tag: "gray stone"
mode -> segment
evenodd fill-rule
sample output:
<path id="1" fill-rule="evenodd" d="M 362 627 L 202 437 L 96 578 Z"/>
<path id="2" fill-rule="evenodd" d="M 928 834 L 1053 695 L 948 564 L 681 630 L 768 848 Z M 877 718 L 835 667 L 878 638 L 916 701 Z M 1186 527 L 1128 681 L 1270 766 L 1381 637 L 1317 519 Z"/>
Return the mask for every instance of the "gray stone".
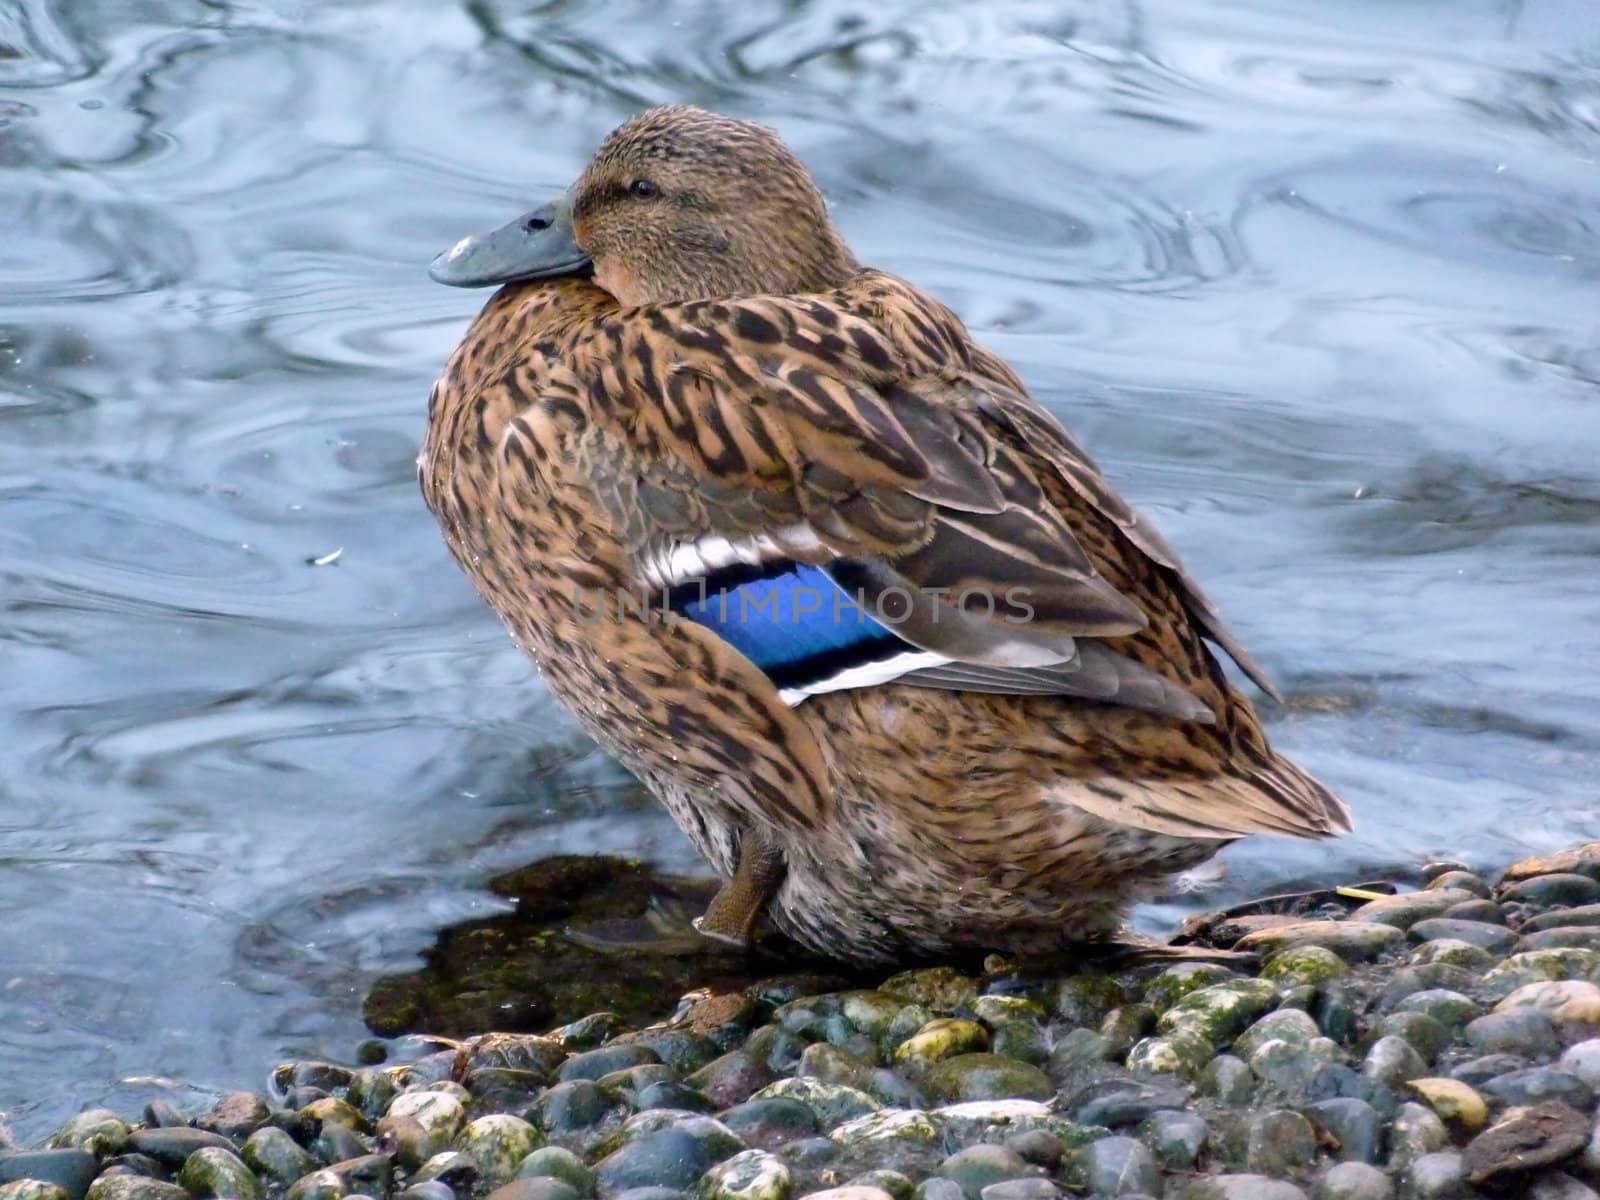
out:
<path id="1" fill-rule="evenodd" d="M 1228 1174 L 1193 1180 L 1176 1194 L 1180 1200 L 1306 1200 L 1306 1193 L 1294 1184 L 1254 1174 Z"/>
<path id="2" fill-rule="evenodd" d="M 1600 927 L 1600 904 L 1589 904 L 1571 908 L 1564 908 L 1553 912 L 1541 914 L 1530 918 L 1523 924 L 1522 931 L 1525 935 L 1551 929 L 1565 927 Z"/>
<path id="3" fill-rule="evenodd" d="M 1114 1137 L 1094 1141 L 1085 1149 L 1083 1168 L 1085 1181 L 1095 1196 L 1122 1197 L 1144 1193 L 1155 1194 L 1159 1188 L 1160 1178 L 1154 1157 L 1146 1146 L 1132 1137 Z M 986 1190 L 983 1200 L 990 1200 Z"/>
<path id="4" fill-rule="evenodd" d="M 1427 1064 L 1419 1053 L 1403 1038 L 1391 1035 L 1379 1038 L 1370 1048 L 1363 1062 L 1363 1073 L 1368 1077 L 1393 1089 L 1413 1079 L 1423 1077 L 1427 1071 Z"/>
<path id="5" fill-rule="evenodd" d="M 1039 1169 L 1026 1161 L 1013 1150 L 1003 1146 L 981 1144 L 958 1152 L 945 1159 L 938 1167 L 937 1174 L 958 1184 L 967 1200 L 979 1200 L 984 1189 L 993 1184 L 1005 1181 L 1039 1176 Z"/>
<path id="6" fill-rule="evenodd" d="M 1318 1070 L 1306 1092 L 1306 1101 L 1315 1102 L 1337 1098 L 1356 1098 L 1368 1103 L 1383 1117 L 1391 1116 L 1399 1103 L 1395 1090 L 1358 1072 L 1343 1064 L 1329 1064 Z"/>
<path id="7" fill-rule="evenodd" d="M 1567 1048 L 1557 1064 L 1560 1069 L 1577 1077 L 1593 1089 L 1600 1090 L 1600 1039 L 1588 1039 Z"/>
<path id="8" fill-rule="evenodd" d="M 250 1134 L 241 1152 L 249 1169 L 284 1188 L 303 1176 L 317 1170 L 317 1161 L 304 1151 L 295 1140 L 274 1125 L 266 1125 Z"/>
<path id="9" fill-rule="evenodd" d="M 1436 917 L 1421 921 L 1411 927 L 1408 935 L 1415 943 L 1445 939 L 1464 942 L 1478 947 L 1491 954 L 1508 953 L 1517 941 L 1517 935 L 1502 925 L 1442 917 Z"/>
<path id="10" fill-rule="evenodd" d="M 1550 1068 L 1534 1067 L 1501 1075 L 1487 1081 L 1479 1089 L 1485 1096 L 1506 1106 L 1537 1104 L 1547 1100 L 1560 1100 L 1579 1110 L 1588 1110 L 1594 1103 L 1595 1091 L 1578 1076 Z"/>
<path id="11" fill-rule="evenodd" d="M 752 1100 L 789 1099 L 799 1101 L 812 1111 L 824 1129 L 830 1129 L 863 1115 L 879 1110 L 883 1106 L 868 1093 L 841 1084 L 827 1083 L 817 1079 L 798 1077 L 778 1081 L 755 1094 Z"/>
<path id="12" fill-rule="evenodd" d="M 1405 997 L 1395 1008 L 1394 1012 L 1419 1012 L 1431 1017 L 1450 1030 L 1460 1030 L 1478 1015 L 1480 1009 L 1477 1003 L 1462 993 L 1448 989 L 1425 989 Z"/>
<path id="13" fill-rule="evenodd" d="M 964 1200 L 965 1194 L 959 1184 L 952 1180 L 936 1176 L 924 1180 L 917 1186 L 913 1194 L 915 1200 Z"/>
<path id="14" fill-rule="evenodd" d="M 1102 1126 L 1115 1129 L 1140 1124 L 1156 1111 L 1184 1109 L 1190 1100 L 1190 1089 L 1177 1084 L 1143 1083 L 1136 1079 L 1107 1079 L 1072 1095 L 1069 1103 L 1074 1120 L 1083 1125 Z"/>
<path id="15" fill-rule="evenodd" d="M 816 1133 L 820 1130 L 816 1115 L 807 1105 L 793 1098 L 779 1097 L 765 1100 L 751 1100 L 727 1109 L 719 1119 L 747 1145 L 753 1148 L 771 1150 Z"/>
<path id="16" fill-rule="evenodd" d="M 1421 921 L 1437 916 L 1450 907 L 1482 896 L 1485 892 L 1446 887 L 1439 887 L 1416 892 L 1398 894 L 1370 901 L 1351 913 L 1351 920 L 1379 922 L 1402 930 L 1414 928 Z"/>
<path id="17" fill-rule="evenodd" d="M 1232 1055 L 1216 1055 L 1203 1069 L 1198 1081 L 1198 1090 L 1203 1094 L 1230 1104 L 1245 1103 L 1251 1096 L 1254 1090 L 1255 1078 L 1247 1063 Z"/>
<path id="18" fill-rule="evenodd" d="M 1068 1147 L 1061 1137 L 1046 1129 L 1038 1128 L 1015 1133 L 1005 1139 L 1004 1145 L 1017 1153 L 1025 1160 L 1049 1171 L 1055 1171 L 1066 1158 Z"/>
<path id="19" fill-rule="evenodd" d="M 1400 1105 L 1392 1122 L 1389 1135 L 1390 1147 L 1389 1166 L 1396 1171 L 1402 1169 L 1423 1156 L 1443 1148 L 1449 1144 L 1448 1132 L 1439 1116 L 1430 1108 L 1414 1102 L 1407 1102 Z"/>
<path id="20" fill-rule="evenodd" d="M 319 1170 L 303 1177 L 292 1185 L 285 1194 L 284 1200 L 342 1200 L 347 1194 L 343 1182 L 338 1175 L 329 1170 Z"/>
<path id="21" fill-rule="evenodd" d="M 1307 1105 L 1304 1109 L 1306 1115 L 1329 1134 L 1337 1144 L 1337 1156 L 1344 1161 L 1374 1163 L 1378 1161 L 1382 1126 L 1381 1119 L 1376 1109 L 1366 1101 L 1352 1097 L 1335 1097 Z"/>
<path id="22" fill-rule="evenodd" d="M 1286 1110 L 1264 1112 L 1251 1121 L 1247 1140 L 1246 1167 L 1251 1172 L 1278 1177 L 1292 1174 L 1315 1160 L 1317 1149 L 1315 1130 L 1309 1121 L 1299 1113 Z"/>
<path id="23" fill-rule="evenodd" d="M 563 1180 L 551 1177 L 539 1177 L 523 1178 L 519 1177 L 497 1187 L 488 1193 L 487 1200 L 579 1200 L 579 1193 Z"/>
<path id="24" fill-rule="evenodd" d="M 637 1066 L 660 1063 L 660 1057 L 655 1050 L 645 1045 L 622 1043 L 574 1054 L 563 1062 L 557 1074 L 560 1081 L 581 1079 L 596 1080 L 613 1072 Z"/>
<path id="25" fill-rule="evenodd" d="M 1469 1195 L 1465 1171 L 1460 1153 L 1455 1151 L 1440 1151 L 1422 1155 L 1409 1165 L 1403 1176 L 1401 1193 L 1404 1200 L 1452 1200 Z"/>
<path id="26" fill-rule="evenodd" d="M 1348 1161 L 1336 1164 L 1323 1174 L 1313 1190 L 1312 1200 L 1393 1200 L 1394 1190 L 1392 1182 L 1384 1173 L 1368 1163 Z"/>
<path id="27" fill-rule="evenodd" d="M 1600 1194 L 1579 1180 L 1563 1173 L 1555 1172 L 1538 1177 L 1532 1184 L 1528 1193 L 1527 1200 L 1600 1200 Z"/>
<path id="28" fill-rule="evenodd" d="M 1002 1181 L 985 1187 L 980 1194 L 982 1200 L 1056 1200 L 1061 1191 L 1049 1180 L 1042 1177 Z M 1105 1193 L 1109 1195 L 1120 1195 L 1124 1193 Z"/>
<path id="29" fill-rule="evenodd" d="M 1467 1045 L 1484 1054 L 1520 1054 L 1523 1058 L 1548 1059 L 1561 1052 L 1562 1042 L 1555 1031 L 1555 1022 L 1543 1008 L 1510 1008 L 1502 1013 L 1490 1013 L 1466 1024 Z"/>
<path id="30" fill-rule="evenodd" d="M 567 1134 L 599 1124 L 616 1106 L 616 1102 L 591 1080 L 574 1080 L 557 1084 L 541 1095 L 534 1107 L 532 1116 L 546 1133 L 554 1135 Z"/>
<path id="31" fill-rule="evenodd" d="M 1570 907 L 1593 903 L 1600 899 L 1600 882 L 1583 875 L 1568 873 L 1558 873 L 1538 876 L 1503 886 L 1500 891 L 1500 898 L 1505 901 L 1523 903 L 1543 907 L 1559 906 Z"/>
<path id="32" fill-rule="evenodd" d="M 895 1200 L 912 1200 L 915 1190 L 915 1185 L 907 1175 L 892 1169 L 879 1168 L 867 1171 L 856 1177 L 845 1186 L 860 1188 L 873 1188 L 887 1193 Z"/>
<path id="33" fill-rule="evenodd" d="M 173 1168 L 180 1167 L 189 1155 L 202 1148 L 213 1147 L 233 1152 L 236 1148 L 229 1139 L 219 1134 L 186 1127 L 135 1130 L 128 1137 L 128 1147 L 135 1152 L 147 1155 Z"/>
<path id="34" fill-rule="evenodd" d="M 1391 1035 L 1401 1037 L 1428 1062 L 1432 1062 L 1451 1040 L 1450 1030 L 1437 1019 L 1422 1012 L 1408 1011 L 1395 1011 L 1384 1016 L 1374 1025 L 1372 1033 L 1378 1037 Z"/>
<path id="35" fill-rule="evenodd" d="M 683 1126 L 668 1127 L 628 1142 L 594 1165 L 594 1174 L 602 1192 L 616 1192 L 643 1186 L 690 1187 L 707 1171 L 744 1149 L 737 1139 L 728 1136 L 719 1124 L 715 1129 L 696 1130 Z"/>
<path id="36" fill-rule="evenodd" d="M 49 1147 L 55 1149 L 83 1149 L 101 1159 L 121 1152 L 126 1145 L 130 1131 L 128 1125 L 115 1113 L 103 1108 L 94 1108 L 79 1113 L 69 1120 L 49 1141 Z"/>
<path id="37" fill-rule="evenodd" d="M 1152 1114 L 1145 1128 L 1145 1137 L 1159 1162 L 1169 1170 L 1184 1171 L 1193 1168 L 1205 1143 L 1208 1131 L 1205 1121 L 1197 1114 L 1190 1112 L 1163 1111 Z"/>
<path id="38" fill-rule="evenodd" d="M 67 1193 L 74 1200 L 82 1200 L 95 1177 L 98 1164 L 93 1154 L 81 1149 L 48 1150 L 0 1152 L 0 1184 L 32 1179 L 55 1185 Z"/>
<path id="39" fill-rule="evenodd" d="M 1525 1068 L 1529 1065 L 1526 1059 L 1511 1054 L 1490 1054 L 1464 1061 L 1451 1069 L 1450 1077 L 1476 1088 L 1491 1078 Z"/>

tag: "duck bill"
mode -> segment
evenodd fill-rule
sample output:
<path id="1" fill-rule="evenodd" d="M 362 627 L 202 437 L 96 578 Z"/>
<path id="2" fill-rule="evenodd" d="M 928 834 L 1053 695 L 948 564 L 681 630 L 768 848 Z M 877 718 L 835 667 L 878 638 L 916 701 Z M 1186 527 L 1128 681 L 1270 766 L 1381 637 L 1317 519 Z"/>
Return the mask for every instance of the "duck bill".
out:
<path id="1" fill-rule="evenodd" d="M 429 276 L 438 283 L 459 287 L 485 287 L 515 281 L 588 274 L 592 265 L 588 255 L 578 246 L 573 230 L 570 204 L 566 196 L 535 209 L 494 230 L 468 236 L 434 259 L 429 268 Z"/>

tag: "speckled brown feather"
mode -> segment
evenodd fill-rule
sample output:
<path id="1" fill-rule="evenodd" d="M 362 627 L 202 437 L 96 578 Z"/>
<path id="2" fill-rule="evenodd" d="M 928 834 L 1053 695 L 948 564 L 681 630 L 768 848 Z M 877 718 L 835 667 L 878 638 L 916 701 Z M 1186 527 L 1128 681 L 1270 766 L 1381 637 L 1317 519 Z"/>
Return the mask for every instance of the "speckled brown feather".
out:
<path id="1" fill-rule="evenodd" d="M 420 469 L 424 492 L 455 555 L 563 700 L 602 744 L 650 786 L 714 867 L 729 877 L 747 830 L 772 840 L 788 868 L 771 908 L 778 925 L 817 949 L 866 962 L 964 948 L 1039 951 L 1112 930 L 1124 905 L 1168 873 L 1202 861 L 1229 839 L 1255 831 L 1319 837 L 1349 827 L 1343 804 L 1269 748 L 1251 704 L 1231 686 L 1204 641 L 1212 637 L 1264 684 L 1170 548 L 1115 493 L 1058 422 L 1031 402 L 1009 367 L 975 344 L 952 312 L 894 277 L 853 268 L 846 282 L 801 294 L 624 306 L 594 285 L 565 279 L 503 288 L 473 323 L 435 388 Z M 649 596 L 648 565 L 664 546 L 703 534 L 788 537 L 793 557 L 874 554 L 915 581 L 938 576 L 940 538 L 988 539 L 987 568 L 1048 587 L 1047 635 L 1136 662 L 1210 709 L 1210 723 L 1056 695 L 993 695 L 896 684 L 821 694 L 789 709 L 765 675 L 704 627 L 615 601 Z M 593 616 L 600 596 L 618 609 Z"/>

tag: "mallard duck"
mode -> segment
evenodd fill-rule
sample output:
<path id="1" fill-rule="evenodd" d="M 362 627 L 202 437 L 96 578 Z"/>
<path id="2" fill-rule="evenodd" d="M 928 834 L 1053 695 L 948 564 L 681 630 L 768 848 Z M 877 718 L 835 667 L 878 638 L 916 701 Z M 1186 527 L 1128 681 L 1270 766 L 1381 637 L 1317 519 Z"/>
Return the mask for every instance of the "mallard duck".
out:
<path id="1" fill-rule="evenodd" d="M 464 239 L 433 262 L 434 279 L 459 286 L 504 285 L 475 319 L 434 387 L 419 468 L 424 494 L 456 559 L 591 735 L 647 785 L 725 882 L 697 925 L 710 938 L 744 945 L 765 918 L 810 949 L 863 964 L 978 951 L 1040 956 L 1115 933 L 1130 902 L 1248 833 L 1322 837 L 1350 829 L 1342 801 L 1270 747 L 1251 703 L 1229 680 L 1212 649 L 1221 649 L 1268 695 L 1276 694 L 1168 543 L 1112 489 L 1088 454 L 948 308 L 905 281 L 859 264 L 832 223 L 813 177 L 774 132 L 752 123 L 680 105 L 649 110 L 611 133 L 566 195 L 492 232 Z"/>

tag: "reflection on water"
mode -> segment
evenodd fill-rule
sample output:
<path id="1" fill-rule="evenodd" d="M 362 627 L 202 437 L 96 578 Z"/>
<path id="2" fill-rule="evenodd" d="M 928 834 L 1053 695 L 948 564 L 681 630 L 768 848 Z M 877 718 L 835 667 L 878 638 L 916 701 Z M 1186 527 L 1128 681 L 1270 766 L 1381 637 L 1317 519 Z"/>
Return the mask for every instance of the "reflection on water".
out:
<path id="1" fill-rule="evenodd" d="M 1224 898 L 1285 878 L 1354 875 L 1440 853 L 1484 860 L 1600 834 L 1596 813 L 1600 424 L 1600 9 L 1585 0 L 1354 0 L 923 3 L 432 0 L 21 0 L 0 8 L 0 822 L 0 1107 L 30 1133 L 131 1075 L 181 1075 L 210 1086 L 253 1084 L 276 1056 L 349 1049 L 369 982 L 410 966 L 438 928 L 504 907 L 484 885 L 494 872 L 553 853 L 616 851 L 690 868 L 691 856 L 663 816 L 580 739 L 449 563 L 415 491 L 412 463 L 428 383 L 479 298 L 429 285 L 422 267 L 440 247 L 565 185 L 596 140 L 641 103 L 684 99 L 773 120 L 816 167 L 861 255 L 935 289 L 1015 362 L 1188 555 L 1234 625 L 1288 686 L 1275 738 L 1354 802 L 1362 831 L 1335 848 L 1256 842 L 1230 853 Z"/>

